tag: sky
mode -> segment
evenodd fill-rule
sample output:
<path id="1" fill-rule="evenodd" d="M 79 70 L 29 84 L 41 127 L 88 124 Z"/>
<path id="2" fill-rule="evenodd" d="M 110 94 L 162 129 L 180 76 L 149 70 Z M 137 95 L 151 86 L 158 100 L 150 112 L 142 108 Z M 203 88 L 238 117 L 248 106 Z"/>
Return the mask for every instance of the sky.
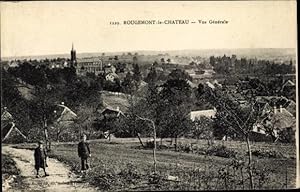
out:
<path id="1" fill-rule="evenodd" d="M 240 48 L 296 48 L 297 44 L 296 11 L 296 1 L 267 1 L 225 2 L 221 1 L 215 2 L 181 2 L 177 1 L 169 2 L 164 1 L 160 2 L 94 2 L 57 2 L 42 1 L 44 2 L 1 2 L 1 57 L 58 54 L 69 53 L 73 41 L 77 53 L 84 52 L 110 52 L 144 50 L 163 50 Z M 126 20 L 146 20 L 148 19 L 163 20 L 187 19 L 191 21 L 204 20 L 228 20 L 229 24 L 209 25 L 194 24 L 184 25 L 125 25 L 117 26 L 108 24 L 112 21 L 122 22 Z"/>

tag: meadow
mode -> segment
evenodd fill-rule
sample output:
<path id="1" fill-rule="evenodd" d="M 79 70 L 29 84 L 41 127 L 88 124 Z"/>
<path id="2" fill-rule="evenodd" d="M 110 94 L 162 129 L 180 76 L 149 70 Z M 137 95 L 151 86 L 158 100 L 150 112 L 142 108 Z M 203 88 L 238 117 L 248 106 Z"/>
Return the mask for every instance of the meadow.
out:
<path id="1" fill-rule="evenodd" d="M 192 141 L 196 147 L 194 151 L 185 151 L 183 147 L 178 147 L 178 151 L 174 151 L 172 147 L 168 148 L 158 149 L 156 154 L 157 160 L 157 172 L 154 174 L 153 165 L 153 153 L 151 149 L 143 149 L 137 140 L 133 139 L 115 139 L 110 142 L 105 140 L 98 140 L 90 141 L 90 146 L 92 154 L 90 161 L 91 169 L 85 174 L 83 174 L 83 180 L 97 187 L 101 190 L 205 190 L 231 189 L 249 189 L 249 180 L 245 164 L 247 161 L 246 146 L 244 143 L 236 141 L 217 141 L 214 145 L 217 150 L 219 146 L 226 146 L 219 149 L 234 153 L 234 157 L 228 156 L 221 157 L 218 153 L 209 153 L 210 151 L 206 141 L 202 140 L 196 141 Z M 296 154 L 295 146 L 288 144 L 258 143 L 253 143 L 253 156 L 254 164 L 253 168 L 255 189 L 273 189 L 294 188 L 296 175 Z M 75 173 L 80 174 L 80 160 L 77 154 L 77 143 L 55 143 L 49 155 L 69 165 Z M 184 146 L 192 140 L 180 139 L 178 146 Z M 162 145 L 167 146 L 168 142 L 164 141 Z M 26 144 L 18 147 L 26 148 Z"/>

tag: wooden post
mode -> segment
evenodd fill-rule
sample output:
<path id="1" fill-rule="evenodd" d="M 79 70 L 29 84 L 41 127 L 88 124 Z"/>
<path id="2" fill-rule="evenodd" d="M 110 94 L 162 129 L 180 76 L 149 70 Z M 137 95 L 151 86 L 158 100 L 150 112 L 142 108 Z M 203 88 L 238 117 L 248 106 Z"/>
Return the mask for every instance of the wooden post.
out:
<path id="1" fill-rule="evenodd" d="M 249 154 L 248 161 L 248 169 L 249 177 L 250 185 L 250 189 L 254 189 L 253 177 L 252 170 L 252 159 L 251 146 L 248 135 L 246 136 L 246 140 L 248 151 L 248 156 Z"/>
<path id="2" fill-rule="evenodd" d="M 286 170 L 285 177 L 286 189 L 288 188 L 288 168 L 286 164 Z"/>
<path id="3" fill-rule="evenodd" d="M 152 123 L 154 134 L 153 132 L 154 140 L 154 145 L 153 152 L 154 166 L 154 171 L 156 174 L 156 130 L 154 122 L 151 120 L 150 120 Z"/>
<path id="4" fill-rule="evenodd" d="M 144 147 L 143 143 L 140 137 L 140 133 L 137 133 L 137 138 L 138 136 L 139 141 L 141 144 L 144 149 Z"/>

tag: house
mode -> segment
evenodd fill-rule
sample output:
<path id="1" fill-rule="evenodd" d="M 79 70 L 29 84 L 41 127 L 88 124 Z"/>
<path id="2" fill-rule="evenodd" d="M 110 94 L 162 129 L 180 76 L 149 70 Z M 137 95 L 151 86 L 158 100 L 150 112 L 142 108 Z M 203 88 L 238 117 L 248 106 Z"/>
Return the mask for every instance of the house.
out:
<path id="1" fill-rule="evenodd" d="M 64 126 L 68 126 L 73 123 L 76 118 L 77 118 L 77 114 L 72 111 L 71 109 L 64 105 L 63 101 L 62 104 L 58 104 L 57 106 L 61 109 L 57 109 L 61 111 L 59 114 L 60 114 L 57 119 L 56 122 Z M 55 113 L 57 113 L 57 110 L 55 110 Z"/>
<path id="2" fill-rule="evenodd" d="M 112 136 L 113 137 L 115 136 L 110 133 L 115 129 L 115 123 L 119 121 L 121 117 L 125 117 L 124 113 L 121 111 L 119 107 L 115 108 L 114 108 L 110 106 L 106 106 L 100 113 L 101 114 L 97 121 L 98 121 L 98 126 L 100 126 L 103 132 L 103 133 L 104 138 L 108 138 L 110 141 Z"/>
<path id="3" fill-rule="evenodd" d="M 17 128 L 12 115 L 8 112 L 6 108 L 4 108 L 4 111 L 1 116 L 1 140 L 2 142 L 13 143 L 18 143 L 22 142 L 27 141 L 27 137 Z"/>
<path id="4" fill-rule="evenodd" d="M 192 88 L 197 88 L 198 86 L 198 85 L 194 83 L 189 80 L 187 80 L 187 82 L 190 86 Z"/>
<path id="5" fill-rule="evenodd" d="M 215 89 L 216 88 L 214 84 L 213 84 L 208 81 L 207 80 L 206 85 L 212 89 Z"/>
<path id="6" fill-rule="evenodd" d="M 222 87 L 222 83 L 221 85 L 216 79 L 215 81 L 214 79 L 213 84 L 219 87 Z"/>
<path id="7" fill-rule="evenodd" d="M 19 66 L 19 63 L 16 61 L 11 61 L 9 64 L 10 69 L 11 68 L 14 68 Z"/>
<path id="8" fill-rule="evenodd" d="M 108 81 L 114 82 L 116 79 L 119 79 L 119 77 L 116 73 L 116 68 L 112 65 L 109 63 L 104 67 L 105 79 Z"/>
<path id="9" fill-rule="evenodd" d="M 287 132 L 290 134 L 294 135 L 296 130 L 296 118 L 287 110 L 280 105 L 279 110 L 275 105 L 271 112 L 268 113 L 270 114 L 265 114 L 263 118 L 253 126 L 253 128 L 252 132 L 256 133 L 257 134 L 265 135 L 271 134 L 267 132 L 267 128 L 268 128 L 273 131 L 272 134 L 275 139 L 276 137 L 276 140 L 280 139 L 280 133 L 283 132 Z"/>
<path id="10" fill-rule="evenodd" d="M 269 103 L 269 105 L 274 105 L 278 106 L 282 105 L 282 107 L 289 111 L 295 118 L 296 116 L 296 107 L 297 107 L 295 102 L 294 101 L 287 98 L 283 96 L 257 96 L 256 101 L 262 103 Z"/>
<path id="11" fill-rule="evenodd" d="M 282 86 L 279 92 L 283 95 L 287 97 L 292 99 L 296 99 L 296 85 L 293 81 L 289 80 L 285 82 Z"/>
<path id="12" fill-rule="evenodd" d="M 191 111 L 190 114 L 190 118 L 193 122 L 194 121 L 200 118 L 201 116 L 209 118 L 214 118 L 216 114 L 216 110 L 215 108 L 213 109 L 203 110 L 195 111 Z"/>
<path id="13" fill-rule="evenodd" d="M 124 114 L 120 109 L 119 107 L 115 108 L 111 107 L 112 106 L 108 106 L 106 107 L 100 112 L 102 116 L 103 114 L 104 118 L 109 118 L 114 117 L 112 118 L 118 117 L 122 116 L 120 115 L 124 116 Z"/>
<path id="14" fill-rule="evenodd" d="M 116 78 L 117 79 L 120 77 L 115 73 L 109 73 L 105 75 L 105 79 L 108 81 L 114 82 Z"/>
<path id="15" fill-rule="evenodd" d="M 114 73 L 116 73 L 116 68 L 110 63 L 108 63 L 108 64 L 104 66 L 104 70 L 105 74 Z"/>
<path id="16" fill-rule="evenodd" d="M 296 85 L 295 84 L 295 83 L 290 80 L 287 80 L 282 86 L 281 91 L 284 91 L 286 89 L 290 89 L 290 88 L 294 89 Z"/>
<path id="17" fill-rule="evenodd" d="M 53 123 L 44 130 L 46 138 L 49 138 L 47 137 L 51 136 L 51 138 L 56 138 L 56 141 L 58 141 L 62 138 L 69 138 L 67 139 L 75 138 L 75 136 L 73 132 L 72 133 L 68 131 L 69 128 L 73 128 L 74 123 L 77 118 L 77 114 L 72 111 L 71 109 L 64 105 L 64 102 L 60 103 L 62 104 L 57 104 L 54 111 L 54 116 L 52 117 L 54 121 L 53 122 Z M 47 140 L 46 144 L 50 141 L 48 140 Z M 51 147 L 49 142 L 49 148 Z"/>
<path id="18" fill-rule="evenodd" d="M 286 110 L 290 112 L 295 118 L 296 116 L 296 110 L 297 106 L 295 102 L 291 100 L 288 101 L 290 102 L 288 102 L 284 105 L 283 106 Z"/>
<path id="19" fill-rule="evenodd" d="M 185 69 L 185 72 L 189 74 L 191 77 L 196 75 L 196 73 L 194 69 Z"/>

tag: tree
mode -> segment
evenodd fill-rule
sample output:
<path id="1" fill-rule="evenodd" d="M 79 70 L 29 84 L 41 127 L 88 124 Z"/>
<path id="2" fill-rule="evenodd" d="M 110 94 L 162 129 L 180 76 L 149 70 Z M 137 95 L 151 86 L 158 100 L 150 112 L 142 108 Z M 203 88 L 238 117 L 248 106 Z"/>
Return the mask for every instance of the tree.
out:
<path id="1" fill-rule="evenodd" d="M 192 77 L 187 73 L 184 71 L 180 69 L 174 69 L 176 70 L 172 70 L 168 77 L 170 78 L 168 79 L 181 79 L 188 80 L 192 81 Z"/>
<path id="2" fill-rule="evenodd" d="M 157 61 L 153 61 L 155 62 L 151 65 L 153 66 L 154 66 L 154 67 L 158 65 L 158 62 Z"/>
<path id="3" fill-rule="evenodd" d="M 213 137 L 212 138 L 213 133 L 213 129 L 212 128 L 213 124 L 213 120 L 207 117 L 203 116 L 202 116 L 194 121 L 194 126 L 192 132 L 194 136 L 198 139 L 203 138 L 207 140 L 209 146 L 210 144 L 211 146 Z"/>
<path id="4" fill-rule="evenodd" d="M 149 83 L 155 83 L 157 80 L 158 76 L 156 71 L 154 67 L 151 67 L 149 72 L 146 78 L 145 79 L 146 82 Z"/>
<path id="5" fill-rule="evenodd" d="M 129 94 L 133 94 L 136 89 L 133 77 L 130 72 L 128 72 L 125 77 L 123 82 L 122 83 L 122 88 L 124 92 L 124 93 Z"/>
<path id="6" fill-rule="evenodd" d="M 182 135 L 190 131 L 191 126 L 191 122 L 189 118 L 190 108 L 190 104 L 191 88 L 185 79 L 170 79 L 165 83 L 163 84 L 162 89 L 160 93 L 160 98 L 164 105 L 163 109 L 160 111 L 160 115 L 163 117 L 160 123 L 161 129 L 161 137 L 173 137 L 175 140 L 175 148 L 177 151 L 177 138 Z"/>
<path id="7" fill-rule="evenodd" d="M 259 108 L 254 98 L 248 100 L 246 105 L 242 107 L 239 103 L 234 100 L 234 98 L 227 94 L 223 91 L 218 89 L 210 89 L 209 93 L 206 98 L 210 103 L 216 107 L 217 113 L 216 117 L 220 123 L 222 122 L 221 126 L 225 125 L 228 129 L 230 129 L 243 139 L 246 142 L 248 151 L 248 170 L 250 181 L 250 185 L 252 190 L 254 187 L 252 169 L 252 159 L 251 146 L 249 137 L 253 129 L 253 125 L 257 122 L 260 117 L 262 113 L 262 109 Z"/>
<path id="8" fill-rule="evenodd" d="M 138 59 L 136 54 L 133 58 L 133 63 L 136 64 L 137 64 Z"/>
<path id="9" fill-rule="evenodd" d="M 27 85 L 25 85 L 21 84 L 16 78 L 4 69 L 2 67 L 1 72 L 1 106 L 6 107 L 7 107 L 8 111 L 13 115 L 14 121 L 17 127 L 21 125 L 22 131 L 25 135 L 29 136 L 30 129 L 33 127 L 33 123 L 29 116 L 30 102 L 26 99 L 23 97 L 18 88 L 25 88 L 29 90 L 31 90 L 25 86 Z"/>
<path id="10" fill-rule="evenodd" d="M 134 79 L 136 83 L 139 83 L 142 78 L 141 72 L 138 64 L 133 64 L 133 81 Z"/>

